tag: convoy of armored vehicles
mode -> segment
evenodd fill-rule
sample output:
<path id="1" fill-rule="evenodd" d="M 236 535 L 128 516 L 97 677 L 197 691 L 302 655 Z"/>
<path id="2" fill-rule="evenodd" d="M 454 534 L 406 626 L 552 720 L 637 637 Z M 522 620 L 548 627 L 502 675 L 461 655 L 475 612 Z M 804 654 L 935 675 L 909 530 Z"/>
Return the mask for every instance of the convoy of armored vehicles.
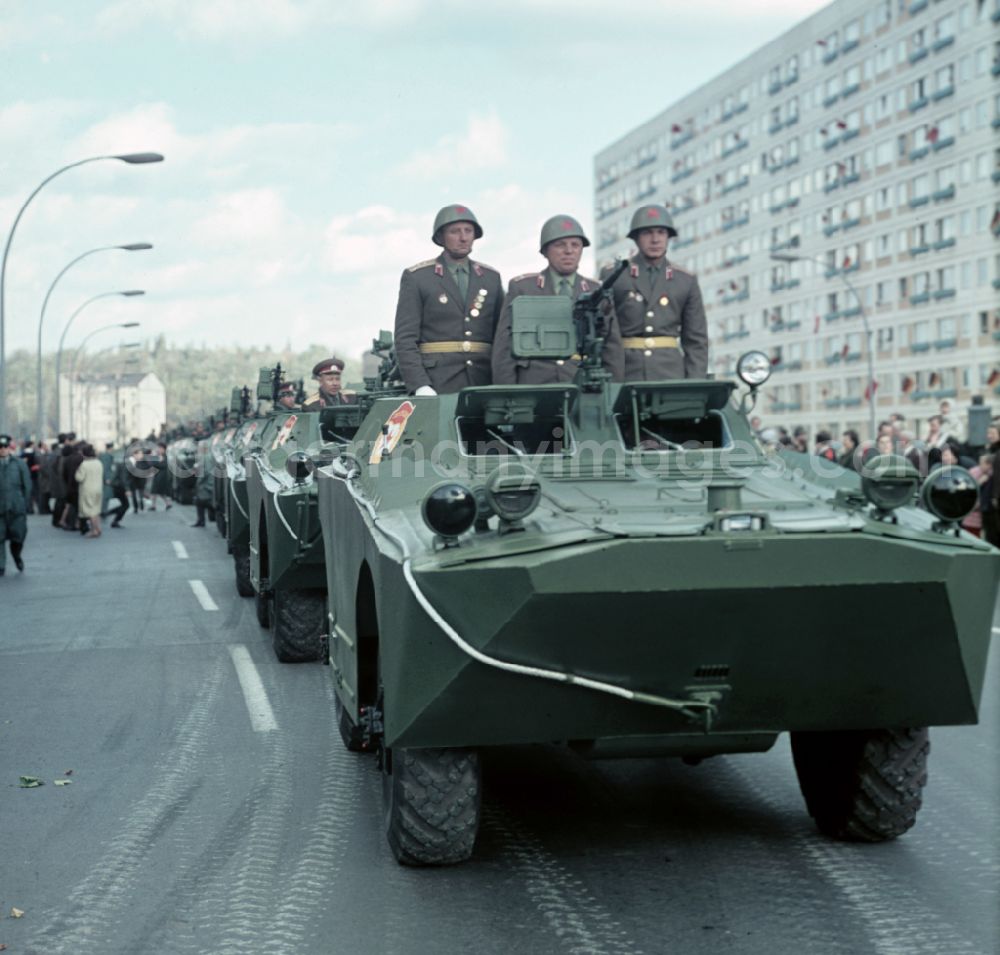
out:
<path id="1" fill-rule="evenodd" d="M 243 388 L 201 455 L 216 467 L 215 512 L 233 558 L 237 591 L 253 600 L 279 660 L 327 663 L 335 692 L 335 720 L 348 750 L 373 753 L 382 768 L 385 834 L 398 861 L 415 865 L 456 863 L 472 855 L 481 813 L 481 752 L 494 745 L 561 743 L 586 757 L 677 756 L 692 764 L 718 754 L 764 752 L 787 731 L 805 804 L 821 832 L 836 839 L 874 841 L 895 838 L 913 825 L 926 779 L 929 726 L 976 723 L 1000 572 L 1000 552 L 957 529 L 976 501 L 976 483 L 962 467 L 941 467 L 923 479 L 905 459 L 890 454 L 868 459 L 860 475 L 818 458 L 769 451 L 755 437 L 747 417 L 771 367 L 761 352 L 742 356 L 736 380 L 611 383 L 600 369 L 600 291 L 573 306 L 535 308 L 526 296 L 516 318 L 515 349 L 533 360 L 584 356 L 573 384 L 471 387 L 450 395 L 416 397 L 404 393 L 385 333 L 374 349 L 378 365 L 351 406 L 258 413 Z M 263 371 L 256 396 L 267 405 L 282 374 Z M 853 608 L 847 621 L 832 606 Z"/>

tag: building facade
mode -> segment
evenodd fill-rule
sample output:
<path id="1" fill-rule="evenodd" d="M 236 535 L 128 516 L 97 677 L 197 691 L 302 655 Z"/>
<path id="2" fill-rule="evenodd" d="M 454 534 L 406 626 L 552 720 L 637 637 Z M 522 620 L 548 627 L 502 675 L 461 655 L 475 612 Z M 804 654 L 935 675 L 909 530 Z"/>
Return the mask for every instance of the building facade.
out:
<path id="1" fill-rule="evenodd" d="M 60 378 L 60 394 L 61 415 L 59 431 L 73 431 L 90 442 L 99 450 L 109 441 L 121 446 L 134 438 L 145 438 L 151 434 L 158 435 L 166 419 L 166 398 L 164 384 L 152 371 L 111 375 L 79 375 L 71 382 L 67 375 Z"/>
<path id="2" fill-rule="evenodd" d="M 1000 396 L 1000 0 L 837 0 L 599 153 L 595 159 L 596 256 L 600 265 L 633 250 L 626 235 L 633 210 L 644 203 L 663 202 L 671 209 L 680 236 L 671 242 L 670 259 L 699 275 L 711 336 L 710 370 L 717 376 L 732 376 L 738 355 L 751 348 L 769 353 L 775 372 L 757 409 L 764 424 L 869 432 L 870 401 L 877 421 L 898 410 L 919 437 L 945 397 L 960 411 L 978 394 L 997 411 Z"/>

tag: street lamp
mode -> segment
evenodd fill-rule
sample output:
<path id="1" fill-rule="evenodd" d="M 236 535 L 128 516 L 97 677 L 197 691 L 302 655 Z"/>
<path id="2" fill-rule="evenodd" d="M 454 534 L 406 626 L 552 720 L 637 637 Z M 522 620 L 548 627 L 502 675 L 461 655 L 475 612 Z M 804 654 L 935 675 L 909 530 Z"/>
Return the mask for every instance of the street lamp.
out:
<path id="1" fill-rule="evenodd" d="M 42 332 L 46 308 L 50 297 L 56 285 L 64 274 L 75 264 L 88 256 L 100 251 L 111 250 L 140 251 L 154 248 L 150 243 L 141 242 L 122 245 L 100 247 L 87 251 L 70 261 L 56 276 L 49 287 L 42 304 L 38 327 L 36 398 L 36 439 L 41 440 L 43 436 L 44 420 L 43 384 L 42 367 Z"/>
<path id="2" fill-rule="evenodd" d="M 82 310 L 95 301 L 103 298 L 117 295 L 127 297 L 140 296 L 145 294 L 145 290 L 128 290 L 102 293 L 87 300 L 75 310 L 67 321 L 60 338 L 56 359 L 56 429 L 59 430 L 61 419 L 61 393 L 60 382 L 62 353 L 66 335 L 75 318 Z"/>
<path id="3" fill-rule="evenodd" d="M 141 323 L 133 321 L 124 323 L 114 323 L 100 327 L 88 333 L 74 352 L 70 365 L 69 380 L 69 393 L 70 415 L 69 430 L 74 431 L 74 402 L 73 398 L 76 363 L 88 340 L 99 333 L 116 328 L 131 328 L 138 327 Z"/>
<path id="4" fill-rule="evenodd" d="M 838 274 L 853 297 L 861 315 L 866 341 L 866 350 L 869 382 L 866 391 L 868 399 L 870 436 L 873 441 L 876 435 L 876 412 L 875 399 L 876 383 L 874 367 L 873 337 L 868 315 L 860 296 L 844 271 L 840 269 Z M 822 258 L 791 253 L 771 253 L 770 258 L 775 261 L 790 262 L 807 260 L 825 266 L 826 262 Z"/>
<path id="5" fill-rule="evenodd" d="M 28 205 L 43 187 L 60 174 L 70 169 L 92 162 L 112 159 L 135 165 L 155 163 L 165 160 L 162 154 L 150 152 L 96 156 L 71 163 L 60 168 L 43 180 L 28 197 L 19 209 L 7 239 L 0 264 L 0 432 L 6 431 L 6 378 L 5 355 L 5 279 L 7 259 L 11 243 L 18 224 Z"/>

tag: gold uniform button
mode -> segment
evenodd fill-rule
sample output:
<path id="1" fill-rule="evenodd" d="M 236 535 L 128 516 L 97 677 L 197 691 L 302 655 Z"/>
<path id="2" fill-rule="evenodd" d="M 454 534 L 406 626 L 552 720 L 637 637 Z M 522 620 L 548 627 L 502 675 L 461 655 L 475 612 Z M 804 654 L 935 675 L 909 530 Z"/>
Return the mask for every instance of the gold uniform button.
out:
<path id="1" fill-rule="evenodd" d="M 659 300 L 659 304 L 662 306 L 667 306 L 669 302 L 669 298 L 664 295 Z"/>
<path id="2" fill-rule="evenodd" d="M 635 298 L 638 303 L 642 303 L 644 301 L 643 296 L 639 293 L 635 293 Z"/>
<path id="3" fill-rule="evenodd" d="M 462 343 L 462 349 L 465 353 L 471 351 L 471 343 L 466 341 Z"/>
<path id="4" fill-rule="evenodd" d="M 481 288 L 477 291 L 480 297 L 485 297 L 488 293 L 486 289 Z"/>
<path id="5" fill-rule="evenodd" d="M 647 357 L 651 357 L 652 355 L 652 351 L 647 349 L 648 350 L 644 350 L 644 356 Z"/>
<path id="6" fill-rule="evenodd" d="M 467 366 L 471 366 L 473 365 L 473 361 L 471 360 L 466 360 L 466 362 L 465 362 Z"/>
<path id="7" fill-rule="evenodd" d="M 446 294 L 442 293 L 439 297 L 439 302 L 442 304 L 446 304 L 448 301 L 448 297 Z"/>
<path id="8" fill-rule="evenodd" d="M 650 337 L 651 338 L 646 338 L 644 343 L 647 349 L 653 348 L 655 344 L 654 339 Z"/>
<path id="9" fill-rule="evenodd" d="M 565 363 L 565 361 L 561 359 L 557 359 L 555 363 L 559 366 L 563 366 Z"/>
<path id="10" fill-rule="evenodd" d="M 469 316 L 465 316 L 464 321 L 467 323 L 471 322 L 471 320 Z"/>
<path id="11" fill-rule="evenodd" d="M 650 333 L 654 330 L 653 326 L 649 325 L 648 325 L 644 328 L 645 332 Z"/>
<path id="12" fill-rule="evenodd" d="M 463 333 L 467 336 L 471 336 L 472 334 L 471 330 L 468 329 Z"/>
<path id="13" fill-rule="evenodd" d="M 654 318 L 654 312 L 651 310 L 646 313 L 646 317 L 650 319 Z"/>

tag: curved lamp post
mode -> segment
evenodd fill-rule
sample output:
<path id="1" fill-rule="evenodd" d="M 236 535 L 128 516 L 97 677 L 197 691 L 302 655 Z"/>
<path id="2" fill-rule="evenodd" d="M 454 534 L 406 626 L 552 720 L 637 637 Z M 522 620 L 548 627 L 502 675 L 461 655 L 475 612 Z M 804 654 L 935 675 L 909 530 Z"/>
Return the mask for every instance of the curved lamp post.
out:
<path id="1" fill-rule="evenodd" d="M 113 323 L 98 328 L 88 333 L 74 351 L 70 364 L 69 379 L 70 431 L 74 431 L 74 382 L 76 363 L 89 339 L 102 332 L 116 328 L 132 328 L 140 326 L 140 322 L 127 322 L 125 323 Z"/>
<path id="2" fill-rule="evenodd" d="M 56 430 L 60 428 L 61 414 L 61 392 L 60 384 L 62 351 L 66 335 L 73 322 L 79 313 L 90 304 L 100 299 L 115 296 L 131 297 L 145 295 L 145 290 L 128 290 L 102 293 L 92 297 L 80 305 L 71 315 L 63 329 L 58 346 L 56 360 Z"/>
<path id="3" fill-rule="evenodd" d="M 19 209 L 7 239 L 0 264 L 0 431 L 6 431 L 6 379 L 5 356 L 5 281 L 7 259 L 11 243 L 18 224 L 27 207 L 40 190 L 53 179 L 67 170 L 92 162 L 104 160 L 119 160 L 129 164 L 145 164 L 161 162 L 164 158 L 162 154 L 151 152 L 107 155 L 91 157 L 68 164 L 55 171 L 40 183 L 28 197 Z"/>
<path id="4" fill-rule="evenodd" d="M 100 251 L 113 250 L 138 251 L 143 250 L 149 250 L 154 247 L 149 243 L 142 242 L 123 245 L 107 246 L 95 248 L 83 253 L 72 260 L 57 274 L 47 290 L 41 309 L 38 326 L 37 362 L 36 377 L 36 438 L 41 441 L 44 427 L 43 377 L 42 372 L 42 333 L 46 308 L 50 297 L 56 285 L 65 273 L 75 264 L 88 256 Z"/>
<path id="5" fill-rule="evenodd" d="M 866 350 L 869 381 L 867 391 L 868 396 L 870 437 L 873 441 L 876 436 L 875 380 L 872 332 L 869 321 L 867 312 L 855 287 L 842 270 L 838 270 L 840 277 L 853 297 L 860 312 L 866 339 Z M 770 257 L 774 261 L 790 262 L 807 260 L 825 266 L 826 262 L 822 258 L 791 253 L 772 253 Z"/>

